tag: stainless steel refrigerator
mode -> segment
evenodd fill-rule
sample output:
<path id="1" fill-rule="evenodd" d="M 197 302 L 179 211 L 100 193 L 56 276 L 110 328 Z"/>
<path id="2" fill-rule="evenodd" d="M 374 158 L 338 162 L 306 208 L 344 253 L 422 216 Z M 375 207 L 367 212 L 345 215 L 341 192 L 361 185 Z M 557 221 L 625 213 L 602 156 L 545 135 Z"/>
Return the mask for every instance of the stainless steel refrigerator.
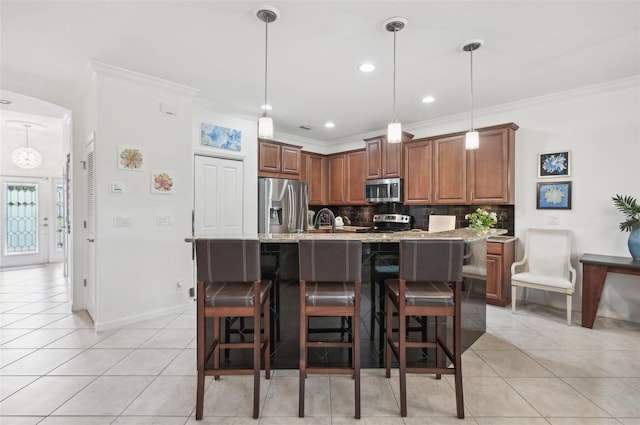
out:
<path id="1" fill-rule="evenodd" d="M 307 231 L 308 194 L 307 183 L 295 180 L 271 178 L 258 178 L 258 204 L 259 212 L 258 217 L 259 221 L 258 228 L 259 233 L 298 233 Z"/>

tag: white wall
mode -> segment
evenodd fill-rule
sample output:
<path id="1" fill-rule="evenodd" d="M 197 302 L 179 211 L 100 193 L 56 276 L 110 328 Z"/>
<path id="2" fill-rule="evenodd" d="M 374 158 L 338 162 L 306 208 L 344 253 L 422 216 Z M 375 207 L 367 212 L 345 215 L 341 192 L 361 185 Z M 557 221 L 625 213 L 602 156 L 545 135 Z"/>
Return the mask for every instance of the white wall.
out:
<path id="1" fill-rule="evenodd" d="M 191 246 L 183 241 L 190 234 L 192 202 L 192 159 L 190 150 L 192 103 L 195 90 L 128 71 L 94 63 L 95 78 L 95 94 L 96 234 L 95 240 L 96 258 L 96 309 L 95 326 L 97 330 L 112 328 L 138 320 L 148 319 L 180 307 L 192 301 L 187 292 L 192 277 Z M 138 147 L 144 152 L 144 171 L 118 170 L 117 165 L 117 147 Z M 153 171 L 170 173 L 175 180 L 172 194 L 151 194 L 151 175 Z M 178 112 L 176 116 L 161 113 L 160 106 L 163 102 L 174 106 Z M 130 227 L 116 227 L 113 220 L 117 216 L 127 217 Z M 156 223 L 159 215 L 170 216 L 171 226 L 161 226 Z M 116 182 L 124 184 L 124 193 L 111 193 L 110 185 Z M 89 134 L 92 130 L 88 124 L 82 133 Z M 182 288 L 177 287 L 178 280 L 184 283 Z M 93 94 L 89 91 L 89 100 L 93 101 Z"/>

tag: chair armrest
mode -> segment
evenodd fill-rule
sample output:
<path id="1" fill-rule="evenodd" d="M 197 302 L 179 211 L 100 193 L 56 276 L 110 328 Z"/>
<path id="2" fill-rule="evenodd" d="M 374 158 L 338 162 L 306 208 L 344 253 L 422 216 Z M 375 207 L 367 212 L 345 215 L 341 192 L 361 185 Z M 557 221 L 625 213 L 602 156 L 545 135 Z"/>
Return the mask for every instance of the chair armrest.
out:
<path id="1" fill-rule="evenodd" d="M 524 266 L 527 260 L 528 259 L 524 258 L 520 261 L 512 263 L 511 268 L 511 275 L 517 274 L 516 273 L 516 268 L 520 266 Z"/>
<path id="2" fill-rule="evenodd" d="M 572 265 L 570 255 L 567 259 L 567 265 L 570 276 L 570 280 L 572 284 L 573 289 L 575 290 L 576 277 L 577 275 L 575 268 Z"/>

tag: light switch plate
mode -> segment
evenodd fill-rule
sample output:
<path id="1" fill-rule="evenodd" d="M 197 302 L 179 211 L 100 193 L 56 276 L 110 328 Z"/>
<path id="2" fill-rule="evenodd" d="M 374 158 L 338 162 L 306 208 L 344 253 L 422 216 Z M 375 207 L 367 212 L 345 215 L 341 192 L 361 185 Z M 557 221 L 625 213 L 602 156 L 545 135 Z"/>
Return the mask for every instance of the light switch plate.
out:
<path id="1" fill-rule="evenodd" d="M 124 193 L 125 191 L 125 184 L 121 182 L 112 182 L 110 188 L 112 193 Z"/>
<path id="2" fill-rule="evenodd" d="M 547 215 L 546 218 L 546 224 L 549 225 L 553 225 L 555 226 L 560 225 L 560 219 L 558 215 Z"/>
<path id="3" fill-rule="evenodd" d="M 130 227 L 131 225 L 131 217 L 121 216 L 114 216 L 114 218 L 113 223 L 114 227 Z"/>
<path id="4" fill-rule="evenodd" d="M 169 215 L 158 215 L 156 218 L 156 222 L 157 226 L 171 226 L 172 224 L 172 217 Z"/>

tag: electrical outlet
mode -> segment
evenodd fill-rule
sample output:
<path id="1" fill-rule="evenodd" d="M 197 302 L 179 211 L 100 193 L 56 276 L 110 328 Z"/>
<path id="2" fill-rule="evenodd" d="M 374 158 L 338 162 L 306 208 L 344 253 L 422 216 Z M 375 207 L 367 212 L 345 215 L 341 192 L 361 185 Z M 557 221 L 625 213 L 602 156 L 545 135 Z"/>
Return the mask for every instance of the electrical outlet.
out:
<path id="1" fill-rule="evenodd" d="M 547 215 L 546 218 L 546 224 L 548 225 L 552 225 L 556 226 L 560 224 L 560 219 L 558 215 Z"/>

